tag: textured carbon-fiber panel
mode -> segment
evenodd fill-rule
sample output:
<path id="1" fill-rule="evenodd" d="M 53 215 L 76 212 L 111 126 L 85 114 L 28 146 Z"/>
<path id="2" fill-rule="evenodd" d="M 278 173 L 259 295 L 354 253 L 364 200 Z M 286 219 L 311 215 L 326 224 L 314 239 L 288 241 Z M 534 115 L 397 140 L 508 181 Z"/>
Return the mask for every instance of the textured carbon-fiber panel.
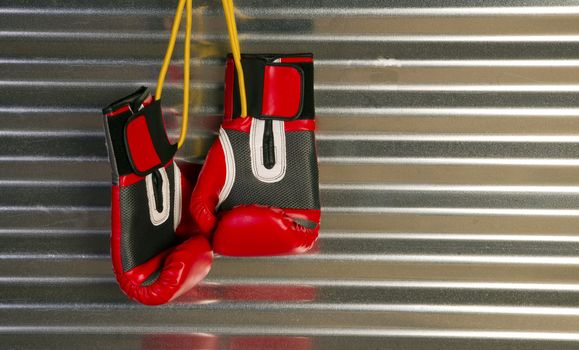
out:
<path id="1" fill-rule="evenodd" d="M 229 195 L 219 209 L 227 210 L 242 204 L 255 204 L 271 206 L 282 208 L 313 209 L 319 209 L 318 169 L 315 150 L 314 137 L 313 133 L 307 131 L 286 133 L 286 160 L 287 164 L 286 173 L 282 180 L 274 183 L 266 183 L 257 179 L 252 172 L 251 158 L 249 144 L 249 133 L 232 130 L 226 130 L 233 149 L 235 160 L 235 180 Z"/>
<path id="2" fill-rule="evenodd" d="M 165 168 L 169 180 L 170 198 L 171 207 L 169 211 L 169 217 L 161 224 L 156 226 L 152 224 L 150 217 L 146 186 L 144 180 L 128 186 L 120 188 L 121 214 L 121 261 L 123 266 L 123 270 L 127 271 L 145 262 L 165 250 L 176 244 L 176 237 L 174 233 L 174 212 L 173 208 L 174 198 L 174 170 L 173 165 Z"/>

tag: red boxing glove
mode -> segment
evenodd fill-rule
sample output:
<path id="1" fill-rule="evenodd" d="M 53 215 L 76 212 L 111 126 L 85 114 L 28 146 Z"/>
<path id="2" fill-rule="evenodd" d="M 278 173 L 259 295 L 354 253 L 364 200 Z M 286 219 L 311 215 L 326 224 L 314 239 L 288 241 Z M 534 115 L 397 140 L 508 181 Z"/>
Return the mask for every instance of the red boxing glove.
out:
<path id="1" fill-rule="evenodd" d="M 288 55 L 243 55 L 242 59 L 247 93 L 248 117 L 240 117 L 239 89 L 233 59 L 229 56 L 226 67 L 225 100 L 225 117 L 219 132 L 219 137 L 211 147 L 191 198 L 191 213 L 200 231 L 209 237 L 213 234 L 213 248 L 216 253 L 235 256 L 257 256 L 302 253 L 311 248 L 318 237 L 320 214 L 318 168 L 314 137 L 315 121 L 313 82 L 313 58 L 311 54 Z"/>
<path id="2" fill-rule="evenodd" d="M 170 144 L 165 129 L 159 101 L 155 101 L 144 86 L 133 94 L 110 105 L 103 110 L 107 144 L 113 174 L 111 253 L 115 275 L 122 290 L 132 299 L 144 304 L 155 305 L 166 303 L 187 291 L 208 274 L 212 261 L 211 247 L 205 237 L 192 235 L 191 219 L 187 210 L 192 186 L 181 173 L 173 158 L 178 146 Z"/>

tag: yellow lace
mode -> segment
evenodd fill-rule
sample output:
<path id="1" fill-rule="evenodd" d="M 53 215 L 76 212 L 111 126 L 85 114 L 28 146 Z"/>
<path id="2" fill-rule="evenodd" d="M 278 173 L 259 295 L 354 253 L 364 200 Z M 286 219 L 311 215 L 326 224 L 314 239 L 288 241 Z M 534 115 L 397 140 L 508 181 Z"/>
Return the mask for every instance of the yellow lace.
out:
<path id="1" fill-rule="evenodd" d="M 235 19 L 233 0 L 222 0 L 223 7 L 227 24 L 229 34 L 230 44 L 237 72 L 238 81 L 241 104 L 241 117 L 243 118 L 247 116 L 247 103 L 245 85 L 243 69 L 241 63 L 241 56 L 240 47 L 237 30 Z"/>
<path id="2" fill-rule="evenodd" d="M 185 39 L 184 62 L 183 101 L 182 124 L 180 136 L 178 143 L 178 148 L 182 147 L 185 141 L 187 133 L 189 110 L 190 82 L 190 55 L 191 39 L 192 17 L 192 0 L 180 0 L 176 11 L 171 31 L 170 39 L 159 75 L 155 95 L 155 100 L 160 100 L 162 95 L 163 86 L 177 39 L 182 16 L 184 8 L 186 7 L 186 30 Z"/>
<path id="3" fill-rule="evenodd" d="M 192 18 L 192 0 L 180 0 L 175 15 L 172 26 L 170 38 L 159 75 L 155 95 L 155 100 L 160 100 L 162 96 L 163 87 L 175 46 L 184 9 L 186 8 L 186 23 L 184 61 L 183 102 L 182 123 L 180 136 L 178 142 L 178 148 L 182 147 L 186 139 L 189 113 L 190 83 L 190 56 L 191 40 Z M 240 47 L 235 19 L 233 0 L 222 0 L 223 7 L 225 14 L 231 47 L 233 55 L 238 78 L 241 102 L 241 117 L 247 117 L 247 104 L 244 75 L 241 63 L 241 56 Z"/>

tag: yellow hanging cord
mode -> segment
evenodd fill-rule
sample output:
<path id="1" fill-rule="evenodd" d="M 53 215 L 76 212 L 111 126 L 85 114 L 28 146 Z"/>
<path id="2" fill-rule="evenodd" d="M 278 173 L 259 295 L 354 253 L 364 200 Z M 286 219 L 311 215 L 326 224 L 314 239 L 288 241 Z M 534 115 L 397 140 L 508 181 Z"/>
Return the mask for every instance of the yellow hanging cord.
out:
<path id="1" fill-rule="evenodd" d="M 187 133 L 189 110 L 190 86 L 190 61 L 192 21 L 192 0 L 186 0 L 187 4 L 186 15 L 186 30 L 184 54 L 184 81 L 182 123 L 181 134 L 178 143 L 179 150 L 183 145 L 186 139 Z"/>
<path id="2" fill-rule="evenodd" d="M 243 69 L 241 63 L 241 56 L 240 47 L 235 19 L 233 0 L 222 0 L 223 7 L 227 24 L 229 34 L 230 44 L 237 72 L 239 89 L 241 104 L 241 117 L 244 118 L 247 116 L 247 102 Z"/>
<path id="3" fill-rule="evenodd" d="M 185 41 L 184 64 L 184 82 L 182 124 L 180 136 L 178 143 L 178 148 L 181 148 L 185 141 L 186 137 L 188 124 L 190 84 L 190 46 L 192 22 L 192 0 L 180 0 L 176 11 L 171 31 L 170 39 L 159 75 L 155 95 L 155 100 L 160 100 L 162 95 L 163 86 L 174 49 L 178 34 L 184 8 L 187 7 L 186 14 L 186 34 Z"/>

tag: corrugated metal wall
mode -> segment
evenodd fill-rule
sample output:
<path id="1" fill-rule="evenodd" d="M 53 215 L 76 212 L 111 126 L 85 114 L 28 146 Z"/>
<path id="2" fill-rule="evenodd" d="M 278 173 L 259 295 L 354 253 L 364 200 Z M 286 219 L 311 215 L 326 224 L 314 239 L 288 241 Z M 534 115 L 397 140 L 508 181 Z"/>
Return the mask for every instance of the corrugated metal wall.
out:
<path id="1" fill-rule="evenodd" d="M 461 349 L 468 348 L 563 349 L 579 347 L 579 1 L 498 1 L 435 0 L 275 1 L 237 0 L 242 46 L 246 52 L 313 51 L 317 58 L 316 94 L 319 117 L 319 145 L 324 216 L 318 252 L 305 256 L 253 259 L 218 258 L 206 283 L 171 305 L 151 309 L 127 301 L 114 282 L 108 255 L 110 181 L 99 108 L 143 83 L 153 86 L 165 46 L 175 1 L 3 0 L 0 4 L 0 349 Z M 226 37 L 219 1 L 196 1 L 194 117 L 190 124 L 191 135 L 182 156 L 201 160 L 219 123 Z M 180 108 L 179 64 L 175 65 L 165 105 Z"/>

